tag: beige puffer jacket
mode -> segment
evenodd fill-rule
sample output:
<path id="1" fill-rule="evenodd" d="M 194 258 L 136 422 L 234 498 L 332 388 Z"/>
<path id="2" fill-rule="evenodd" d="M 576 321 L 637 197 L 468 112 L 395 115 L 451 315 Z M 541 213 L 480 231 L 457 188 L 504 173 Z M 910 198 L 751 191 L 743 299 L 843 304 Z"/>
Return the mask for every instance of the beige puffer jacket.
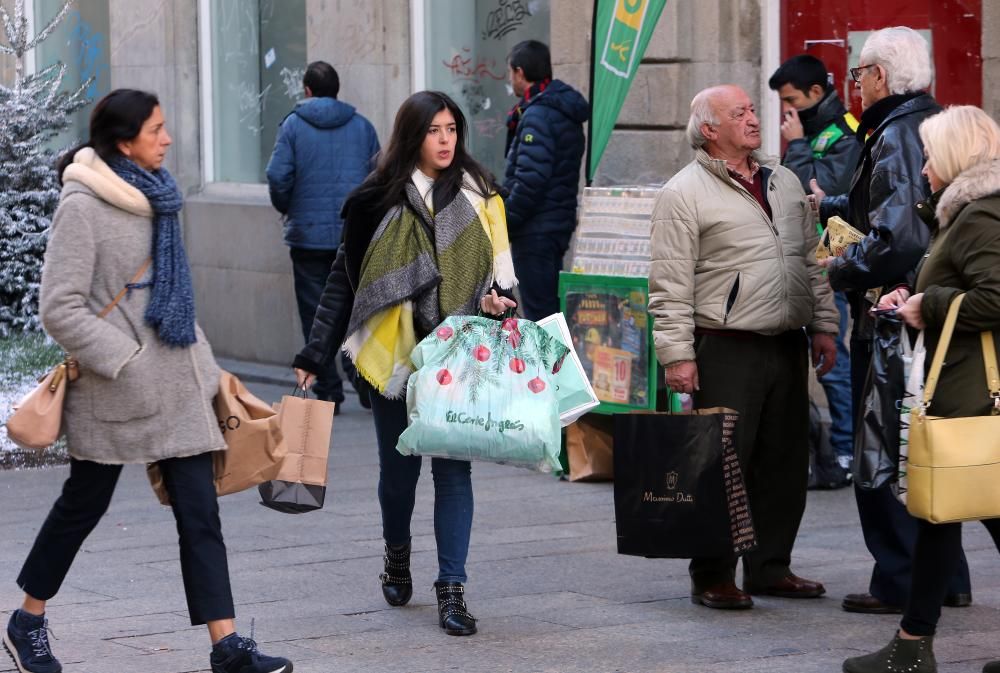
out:
<path id="1" fill-rule="evenodd" d="M 752 194 L 730 177 L 724 161 L 711 158 L 704 150 L 699 150 L 695 159 L 672 178 L 659 192 L 652 215 L 649 311 L 654 319 L 654 340 L 659 361 L 664 365 L 695 359 L 694 327 L 755 332 L 771 335 L 806 326 L 810 332 L 838 333 L 838 316 L 829 284 L 814 256 L 818 235 L 801 186 L 794 174 L 773 159 L 755 154 L 754 158 L 771 172 L 766 187 L 773 218 L 769 219 Z"/>

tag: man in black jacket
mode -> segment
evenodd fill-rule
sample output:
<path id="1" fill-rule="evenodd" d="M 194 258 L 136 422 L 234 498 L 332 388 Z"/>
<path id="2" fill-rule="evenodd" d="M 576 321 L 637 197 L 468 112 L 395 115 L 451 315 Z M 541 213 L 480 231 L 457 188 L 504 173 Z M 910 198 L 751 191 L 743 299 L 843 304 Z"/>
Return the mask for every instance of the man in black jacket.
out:
<path id="1" fill-rule="evenodd" d="M 813 180 L 811 199 L 818 203 L 823 221 L 838 214 L 867 236 L 848 247 L 843 256 L 824 260 L 832 287 L 849 293 L 855 323 L 851 341 L 851 372 L 854 409 L 859 412 L 863 385 L 871 360 L 874 319 L 869 310 L 874 306 L 865 293 L 873 287 L 886 292 L 900 286 L 913 286 L 915 267 L 928 248 L 930 231 L 917 215 L 916 205 L 929 197 L 929 185 L 921 173 L 925 157 L 918 130 L 921 121 L 942 109 L 925 90 L 930 86 L 932 73 L 928 43 L 917 31 L 898 26 L 874 32 L 862 47 L 858 66 L 850 71 L 861 92 L 863 113 L 857 135 L 865 142 L 861 161 L 854 174 L 849 194 L 827 197 Z M 911 559 L 916 536 L 916 522 L 887 486 L 874 490 L 855 489 L 866 546 L 876 560 L 868 593 L 846 595 L 842 607 L 851 612 L 898 613 L 907 602 L 910 588 Z M 960 570 L 951 580 L 945 605 L 962 606 L 972 602 L 967 563 L 963 552 Z"/>
<path id="2" fill-rule="evenodd" d="M 541 42 L 529 40 L 517 44 L 510 53 L 508 60 L 510 81 L 514 94 L 521 98 L 508 115 L 507 159 L 504 186 L 508 193 L 505 201 L 513 261 L 519 280 L 522 313 L 527 319 L 537 320 L 558 311 L 558 275 L 576 225 L 576 213 L 581 164 L 585 145 L 583 124 L 590 116 L 586 99 L 576 90 L 559 80 L 553 80 L 549 48 Z"/>
<path id="3" fill-rule="evenodd" d="M 853 174 L 862 150 L 862 143 L 855 137 L 859 122 L 847 109 L 828 80 L 827 69 L 823 62 L 811 55 L 804 54 L 795 56 L 783 63 L 770 78 L 768 87 L 777 92 L 783 104 L 782 134 L 788 144 L 782 163 L 796 174 L 806 192 L 810 192 L 809 182 L 815 178 L 820 188 L 831 195 L 849 192 Z M 826 395 L 831 418 L 830 443 L 837 456 L 842 474 L 824 474 L 825 482 L 820 482 L 819 463 L 810 478 L 810 486 L 830 488 L 849 485 L 850 464 L 853 456 L 853 429 L 850 375 L 850 354 L 845 341 L 849 318 L 848 301 L 845 292 L 835 292 L 835 299 L 840 319 L 837 340 L 837 359 L 834 368 L 820 379 Z"/>

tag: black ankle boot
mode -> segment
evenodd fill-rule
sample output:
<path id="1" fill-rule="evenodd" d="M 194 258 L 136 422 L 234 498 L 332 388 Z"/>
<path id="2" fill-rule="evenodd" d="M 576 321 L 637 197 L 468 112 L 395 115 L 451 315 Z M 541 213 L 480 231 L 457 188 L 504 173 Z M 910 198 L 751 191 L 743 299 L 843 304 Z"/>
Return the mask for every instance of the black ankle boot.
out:
<path id="1" fill-rule="evenodd" d="M 435 582 L 439 614 L 439 624 L 448 635 L 463 636 L 475 634 L 477 631 L 475 618 L 468 611 L 464 599 L 464 588 L 462 583 L 456 582 Z"/>
<path id="2" fill-rule="evenodd" d="M 385 545 L 384 570 L 380 577 L 384 597 L 388 604 L 394 606 L 402 606 L 407 604 L 412 596 L 412 580 L 409 566 L 411 546 L 407 544 L 399 546 Z"/>
<path id="3" fill-rule="evenodd" d="M 886 647 L 875 653 L 845 660 L 843 666 L 844 673 L 938 673 L 933 650 L 933 637 L 923 637 L 918 640 L 901 639 L 898 633 Z"/>

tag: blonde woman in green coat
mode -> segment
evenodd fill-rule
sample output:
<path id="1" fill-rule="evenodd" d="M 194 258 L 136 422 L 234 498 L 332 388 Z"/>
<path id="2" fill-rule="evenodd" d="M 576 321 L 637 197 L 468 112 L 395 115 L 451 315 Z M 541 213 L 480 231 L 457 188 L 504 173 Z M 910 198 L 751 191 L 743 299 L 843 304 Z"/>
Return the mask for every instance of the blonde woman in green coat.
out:
<path id="1" fill-rule="evenodd" d="M 928 365 L 932 360 L 950 304 L 957 295 L 964 293 L 956 327 L 929 414 L 940 417 L 986 416 L 996 412 L 985 384 L 980 332 L 994 331 L 994 342 L 1000 345 L 1000 128 L 983 110 L 972 106 L 958 106 L 926 119 L 918 129 L 928 157 L 924 171 L 937 198 L 935 210 L 937 225 L 927 254 L 919 267 L 914 294 L 902 287 L 883 297 L 878 308 L 894 308 L 909 326 L 924 330 Z M 874 654 L 848 659 L 843 668 L 846 673 L 888 673 L 895 671 L 930 673 L 937 671 L 932 642 L 948 583 L 959 562 L 961 550 L 961 523 L 935 524 L 920 520 L 913 560 L 911 593 L 898 633 L 890 644 Z M 982 521 L 1000 551 L 1000 518 Z M 1000 660 L 985 665 L 983 673 L 1000 673 Z"/>

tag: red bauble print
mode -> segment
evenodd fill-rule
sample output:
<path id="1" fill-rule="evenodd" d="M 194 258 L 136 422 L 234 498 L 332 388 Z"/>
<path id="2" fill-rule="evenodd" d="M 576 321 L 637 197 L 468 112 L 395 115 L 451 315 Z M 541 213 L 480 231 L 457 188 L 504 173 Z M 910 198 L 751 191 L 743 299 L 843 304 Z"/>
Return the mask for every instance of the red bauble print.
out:
<path id="1" fill-rule="evenodd" d="M 441 327 L 437 330 L 436 335 L 440 340 L 445 341 L 449 340 L 453 336 L 454 332 L 453 328 L 446 325 Z"/>
<path id="2" fill-rule="evenodd" d="M 485 362 L 489 360 L 491 356 L 491 352 L 487 346 L 483 345 L 479 345 L 473 349 L 473 355 L 477 360 L 481 362 Z"/>
<path id="3" fill-rule="evenodd" d="M 534 393 L 540 393 L 545 389 L 546 385 L 544 381 L 541 378 L 537 377 L 527 383 L 529 389 Z"/>
<path id="4" fill-rule="evenodd" d="M 446 386 L 452 382 L 452 376 L 448 369 L 441 369 L 437 374 L 436 378 L 440 385 Z"/>
<path id="5" fill-rule="evenodd" d="M 525 363 L 522 359 L 518 358 L 512 358 L 509 366 L 512 371 L 518 374 L 523 373 L 526 367 Z"/>

